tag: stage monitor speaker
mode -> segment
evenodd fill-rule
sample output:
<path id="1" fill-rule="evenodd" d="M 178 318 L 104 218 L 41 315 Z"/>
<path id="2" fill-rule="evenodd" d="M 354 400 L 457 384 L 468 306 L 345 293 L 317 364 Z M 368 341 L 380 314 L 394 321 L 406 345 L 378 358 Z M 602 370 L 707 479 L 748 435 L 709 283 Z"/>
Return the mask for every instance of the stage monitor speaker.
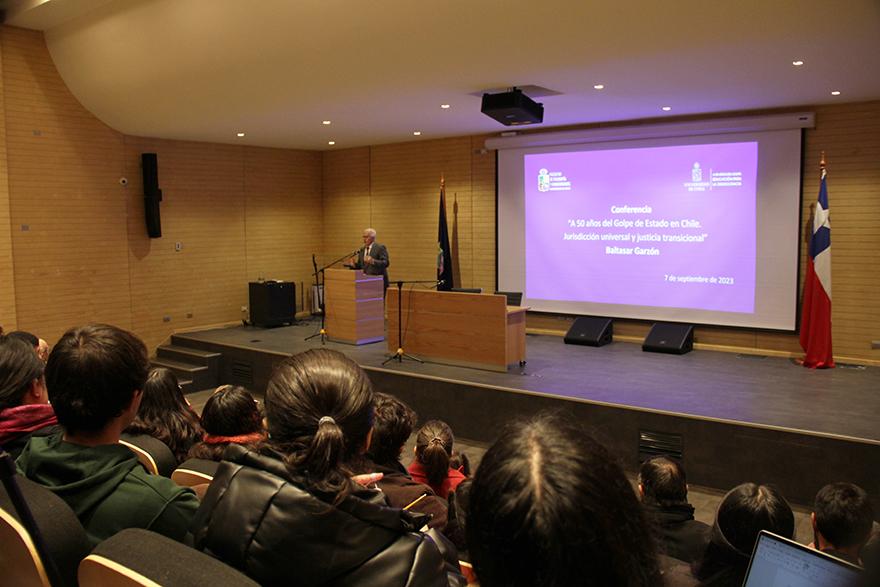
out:
<path id="1" fill-rule="evenodd" d="M 142 161 L 144 196 L 145 219 L 148 236 L 151 238 L 158 238 L 162 237 L 161 228 L 160 208 L 159 204 L 162 199 L 162 193 L 158 183 L 158 162 L 156 153 L 142 153 Z"/>
<path id="2" fill-rule="evenodd" d="M 574 322 L 564 338 L 565 344 L 574 344 L 598 347 L 612 342 L 613 334 L 613 327 L 611 319 L 602 317 L 587 317 L 578 317 Z"/>
<path id="3" fill-rule="evenodd" d="M 642 350 L 646 352 L 656 352 L 674 354 L 684 354 L 693 350 L 693 325 L 672 323 L 662 323 L 658 322 L 653 325 L 642 345 Z"/>
<path id="4" fill-rule="evenodd" d="M 262 327 L 273 327 L 285 324 L 293 324 L 295 320 L 295 286 L 294 282 L 272 281 L 264 282 L 249 282 L 250 324 Z"/>

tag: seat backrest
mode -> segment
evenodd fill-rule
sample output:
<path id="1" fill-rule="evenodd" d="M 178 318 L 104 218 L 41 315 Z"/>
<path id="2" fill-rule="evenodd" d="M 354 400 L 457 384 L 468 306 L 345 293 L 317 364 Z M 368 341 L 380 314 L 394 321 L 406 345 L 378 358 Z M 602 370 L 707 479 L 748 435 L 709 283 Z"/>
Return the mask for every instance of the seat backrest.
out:
<path id="1" fill-rule="evenodd" d="M 24 587 L 51 587 L 44 566 L 27 530 L 10 514 L 4 509 L 0 509 L 0 544 L 4 545 L 0 551 L 0 571 L 8 584 Z"/>
<path id="2" fill-rule="evenodd" d="M 123 434 L 119 442 L 133 451 L 137 456 L 139 461 L 149 473 L 169 477 L 177 464 L 175 456 L 169 447 L 161 441 L 148 435 L 135 435 Z"/>
<path id="3" fill-rule="evenodd" d="M 219 462 L 206 459 L 193 458 L 185 461 L 171 473 L 171 479 L 180 486 L 187 487 L 191 487 L 211 482 L 217 469 Z"/>
<path id="4" fill-rule="evenodd" d="M 142 529 L 131 528 L 123 530 L 99 544 L 88 557 L 83 560 L 79 568 L 79 587 L 119 587 L 195 585 L 209 585 L 213 587 L 254 587 L 258 584 L 233 568 L 210 556 L 159 534 Z"/>
<path id="5" fill-rule="evenodd" d="M 92 549 L 84 530 L 76 515 L 64 501 L 49 490 L 17 474 L 15 479 L 30 510 L 48 552 L 57 567 L 62 585 L 75 587 L 78 564 Z M 23 524 L 7 492 L 0 485 L 0 563 L 1 583 L 5 585 L 28 586 L 49 586 L 49 580 L 45 565 L 35 546 L 33 539 Z"/>
<path id="6" fill-rule="evenodd" d="M 507 305 L 512 306 L 520 306 L 522 299 L 522 292 L 515 292 L 495 291 L 494 293 L 497 295 L 504 295 L 507 299 Z"/>

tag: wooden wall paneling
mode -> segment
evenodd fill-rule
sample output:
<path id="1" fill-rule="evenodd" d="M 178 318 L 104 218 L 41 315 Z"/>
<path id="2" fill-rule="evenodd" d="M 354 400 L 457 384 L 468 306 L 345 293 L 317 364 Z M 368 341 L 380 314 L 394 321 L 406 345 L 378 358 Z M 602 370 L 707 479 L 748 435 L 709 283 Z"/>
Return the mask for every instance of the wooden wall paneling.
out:
<path id="1" fill-rule="evenodd" d="M 430 280 L 436 278 L 437 240 L 440 179 L 442 174 L 446 181 L 448 220 L 450 194 L 457 194 L 463 201 L 469 198 L 471 178 L 471 142 L 469 137 L 371 147 L 371 196 L 373 223 L 380 235 L 376 239 L 388 245 L 391 262 L 389 273 L 391 280 Z"/>
<path id="2" fill-rule="evenodd" d="M 0 42 L 0 325 L 6 332 L 17 329 L 16 320 L 14 264 L 10 210 L 10 198 L 7 163 L 5 99 L 4 101 L 3 58 L 2 42 Z M 0 37 L 4 31 L 0 29 Z"/>
<path id="3" fill-rule="evenodd" d="M 78 103 L 57 73 L 40 32 L 4 26 L 2 36 L 5 122 L 11 224 L 20 229 L 12 232 L 17 325 L 53 342 L 69 327 L 89 321 L 103 321 L 131 328 L 131 319 L 126 230 L 126 197 L 118 181 L 123 172 L 122 135 L 106 126 Z"/>
<path id="4" fill-rule="evenodd" d="M 370 147 L 336 151 L 324 151 L 322 159 L 323 212 L 323 250 L 317 261 L 320 267 L 353 250 L 362 245 L 362 230 L 375 224 L 371 211 L 370 178 Z M 382 227 L 377 226 L 378 242 L 385 243 Z M 391 251 L 391 262 L 393 267 L 396 261 L 395 253 Z"/>
<path id="5" fill-rule="evenodd" d="M 497 152 L 484 149 L 485 136 L 472 137 L 471 149 L 472 159 L 472 252 L 472 287 L 481 287 L 485 291 L 494 291 L 496 284 L 496 160 Z"/>
<path id="6" fill-rule="evenodd" d="M 302 310 L 301 301 L 306 293 L 305 309 L 310 310 L 310 286 L 312 282 L 312 253 L 320 257 L 323 249 L 322 170 L 321 152 L 247 147 L 245 151 L 244 185 L 246 208 L 246 223 L 247 281 L 260 278 L 293 281 L 297 287 L 296 304 L 297 311 Z"/>
<path id="7" fill-rule="evenodd" d="M 877 350 L 871 350 L 871 341 L 880 337 L 880 296 L 876 295 L 876 277 L 880 272 L 880 257 L 876 252 L 880 247 L 880 101 L 867 103 L 816 107 L 816 128 L 806 132 L 803 179 L 803 222 L 806 229 L 810 220 L 810 211 L 816 200 L 819 186 L 818 167 L 821 151 L 825 152 L 827 161 L 832 251 L 832 326 L 834 354 L 838 361 L 880 360 Z M 806 247 L 802 259 L 802 276 L 806 268 Z"/>
<path id="8" fill-rule="evenodd" d="M 133 326 L 152 350 L 176 330 L 202 325 L 218 324 L 241 319 L 241 306 L 247 304 L 246 251 L 242 147 L 168 140 L 126 137 L 126 172 L 129 177 L 129 228 Z M 157 152 L 159 185 L 164 195 L 160 206 L 162 238 L 147 238 L 144 219 L 141 156 L 145 152 Z"/>

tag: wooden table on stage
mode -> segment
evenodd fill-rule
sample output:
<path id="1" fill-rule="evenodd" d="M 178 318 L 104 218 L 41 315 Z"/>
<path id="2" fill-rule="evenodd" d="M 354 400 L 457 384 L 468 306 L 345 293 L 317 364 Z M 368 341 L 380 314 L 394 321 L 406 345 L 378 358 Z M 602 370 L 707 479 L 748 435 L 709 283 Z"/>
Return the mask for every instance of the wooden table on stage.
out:
<path id="1" fill-rule="evenodd" d="M 526 307 L 506 306 L 506 296 L 403 288 L 402 294 L 403 350 L 423 360 L 506 372 L 508 367 L 525 361 L 525 327 Z M 394 353 L 398 347 L 398 290 L 392 286 L 387 290 L 388 351 Z"/>
<path id="2" fill-rule="evenodd" d="M 360 270 L 337 269 L 326 269 L 324 279 L 325 325 L 327 336 L 334 341 L 359 345 L 384 340 L 384 318 L 383 277 L 366 275 Z"/>

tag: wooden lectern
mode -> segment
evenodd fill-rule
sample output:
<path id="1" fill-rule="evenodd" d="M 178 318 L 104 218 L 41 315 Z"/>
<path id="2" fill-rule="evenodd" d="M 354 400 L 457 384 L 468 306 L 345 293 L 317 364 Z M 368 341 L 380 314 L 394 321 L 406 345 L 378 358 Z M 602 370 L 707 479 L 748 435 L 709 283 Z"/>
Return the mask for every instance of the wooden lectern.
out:
<path id="1" fill-rule="evenodd" d="M 366 275 L 361 270 L 335 269 L 326 269 L 324 279 L 325 329 L 328 337 L 334 341 L 360 345 L 384 340 L 384 290 L 383 277 Z"/>

